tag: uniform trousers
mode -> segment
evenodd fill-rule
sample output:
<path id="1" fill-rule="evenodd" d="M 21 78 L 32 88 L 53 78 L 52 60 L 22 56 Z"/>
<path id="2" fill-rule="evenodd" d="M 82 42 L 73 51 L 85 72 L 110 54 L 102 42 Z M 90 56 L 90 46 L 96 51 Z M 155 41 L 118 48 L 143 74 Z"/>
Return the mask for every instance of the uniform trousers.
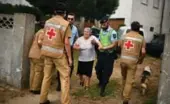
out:
<path id="1" fill-rule="evenodd" d="M 44 61 L 41 57 L 40 59 L 30 59 L 30 65 L 31 63 L 30 70 L 30 90 L 33 91 L 40 91 L 43 78 L 43 73 Z"/>
<path id="2" fill-rule="evenodd" d="M 42 84 L 41 92 L 40 97 L 40 103 L 43 103 L 47 101 L 48 91 L 50 88 L 51 83 L 52 79 L 52 76 L 54 71 L 53 64 L 55 64 L 55 68 L 59 71 L 60 75 L 61 85 L 61 104 L 71 104 L 70 93 L 70 70 L 67 59 L 65 55 L 64 55 L 60 58 L 53 58 L 45 56 L 44 59 L 45 66 L 44 67 L 44 76 Z"/>
<path id="3" fill-rule="evenodd" d="M 122 62 L 120 64 L 121 69 L 122 79 L 123 79 L 122 82 L 123 87 L 122 88 L 122 92 L 123 100 L 127 101 L 130 100 L 130 96 L 133 84 L 134 84 L 135 79 L 135 75 L 137 67 L 137 64 L 129 64 Z"/>
<path id="4" fill-rule="evenodd" d="M 96 66 L 96 74 L 99 81 L 99 83 L 101 87 L 105 87 L 109 81 L 110 77 L 111 76 L 113 71 L 113 67 L 115 56 L 115 55 L 116 54 L 112 53 L 99 52 L 98 54 L 98 58 Z"/>

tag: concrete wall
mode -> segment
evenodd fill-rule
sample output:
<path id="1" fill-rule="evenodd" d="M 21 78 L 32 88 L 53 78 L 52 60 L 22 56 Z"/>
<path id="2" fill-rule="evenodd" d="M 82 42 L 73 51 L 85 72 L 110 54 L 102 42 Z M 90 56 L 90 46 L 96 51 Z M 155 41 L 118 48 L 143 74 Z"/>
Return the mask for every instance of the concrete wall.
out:
<path id="1" fill-rule="evenodd" d="M 170 45 L 170 34 L 168 34 L 167 36 L 166 34 L 164 49 L 163 59 L 162 62 L 161 73 L 160 77 L 161 76 L 160 78 L 158 96 L 158 100 L 157 104 L 170 104 L 170 95 L 169 91 L 170 83 L 170 63 L 169 65 L 170 61 L 170 47 L 169 49 Z"/>
<path id="2" fill-rule="evenodd" d="M 170 0 L 165 0 L 165 5 L 164 18 L 163 25 L 162 32 L 167 34 L 170 33 Z"/>
<path id="3" fill-rule="evenodd" d="M 132 16 L 131 21 L 138 21 L 142 24 L 144 29 L 146 33 L 145 38 L 147 42 L 151 41 L 153 37 L 154 32 L 155 33 L 159 33 L 160 31 L 160 23 L 161 19 L 162 7 L 162 0 L 160 0 L 159 7 L 160 8 L 154 8 L 153 6 L 154 0 L 148 0 L 148 3 L 147 4 L 143 4 L 142 5 L 141 0 L 133 0 L 132 10 L 132 14 L 131 14 Z M 154 31 L 152 32 L 150 31 L 150 27 L 154 27 Z"/>
<path id="4" fill-rule="evenodd" d="M 30 47 L 32 38 L 34 33 L 35 23 L 35 18 L 33 15 L 25 14 L 16 14 L 13 16 L 13 28 L 9 29 L 0 28 L 0 51 L 0 80 L 1 80 L 8 83 L 9 84 L 19 88 L 23 88 L 27 86 L 28 86 L 29 78 L 29 61 L 27 55 L 28 57 L 28 51 Z M 5 17 L 7 18 L 12 15 L 0 15 L 0 17 L 4 18 Z"/>
<path id="5" fill-rule="evenodd" d="M 7 82 L 8 83 L 10 83 L 12 79 L 11 76 L 11 62 L 12 56 L 11 58 L 12 51 L 9 50 L 12 48 L 12 44 L 14 44 L 10 41 L 12 41 L 13 31 L 14 30 L 13 27 L 11 28 L 7 28 L 9 27 L 4 25 L 4 24 L 9 21 L 11 25 L 13 26 L 13 21 L 12 19 L 15 17 L 12 15 L 5 15 L 1 14 L 0 17 L 0 22 L 1 20 L 0 25 L 0 54 L 1 52 L 0 57 L 0 79 Z M 10 21 L 11 18 L 12 21 Z"/>

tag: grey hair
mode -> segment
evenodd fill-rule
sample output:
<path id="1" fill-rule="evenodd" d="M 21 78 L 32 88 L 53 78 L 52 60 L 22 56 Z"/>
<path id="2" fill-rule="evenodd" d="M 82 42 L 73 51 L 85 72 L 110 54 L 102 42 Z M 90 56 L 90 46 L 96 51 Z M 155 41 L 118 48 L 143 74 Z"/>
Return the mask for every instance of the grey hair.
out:
<path id="1" fill-rule="evenodd" d="M 85 27 L 84 30 L 88 30 L 91 34 L 92 32 L 91 28 L 87 27 Z"/>

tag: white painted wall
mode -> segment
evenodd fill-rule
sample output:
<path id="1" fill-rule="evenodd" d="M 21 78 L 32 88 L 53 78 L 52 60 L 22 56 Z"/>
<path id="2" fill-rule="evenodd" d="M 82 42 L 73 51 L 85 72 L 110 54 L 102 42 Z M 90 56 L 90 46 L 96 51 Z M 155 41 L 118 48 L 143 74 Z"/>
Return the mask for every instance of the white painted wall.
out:
<path id="1" fill-rule="evenodd" d="M 25 0 L 0 0 L 0 2 L 5 3 L 9 3 L 13 5 L 19 4 L 28 6 L 32 6 Z"/>
<path id="2" fill-rule="evenodd" d="M 163 33 L 167 33 L 165 34 L 170 33 L 170 0 L 165 0 L 165 8 L 164 15 L 163 28 L 162 29 Z"/>
<path id="3" fill-rule="evenodd" d="M 132 13 L 131 21 L 139 21 L 143 27 L 146 33 L 145 37 L 146 41 L 146 42 L 150 42 L 152 40 L 153 36 L 154 33 L 159 33 L 160 31 L 160 26 L 162 7 L 162 0 L 160 0 L 159 7 L 158 9 L 154 8 L 153 5 L 153 0 L 148 0 L 148 5 L 145 5 L 141 3 L 141 0 L 133 0 Z M 154 27 L 154 32 L 153 32 L 150 31 L 150 27 Z"/>
<path id="4" fill-rule="evenodd" d="M 125 24 L 128 25 L 130 24 L 131 20 L 132 5 L 132 1 L 134 0 L 119 0 L 119 6 L 117 10 L 116 10 L 114 15 L 112 15 L 116 18 L 125 18 Z"/>

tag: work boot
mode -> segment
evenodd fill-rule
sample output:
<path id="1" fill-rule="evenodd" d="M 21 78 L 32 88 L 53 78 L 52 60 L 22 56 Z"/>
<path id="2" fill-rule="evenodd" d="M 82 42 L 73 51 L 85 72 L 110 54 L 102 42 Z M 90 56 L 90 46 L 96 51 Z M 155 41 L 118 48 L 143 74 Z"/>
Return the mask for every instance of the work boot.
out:
<path id="1" fill-rule="evenodd" d="M 129 104 L 128 101 L 123 101 L 123 104 Z"/>
<path id="2" fill-rule="evenodd" d="M 41 91 L 38 91 L 30 90 L 31 93 L 36 95 L 41 93 L 39 92 Z"/>
<path id="3" fill-rule="evenodd" d="M 105 96 L 105 86 L 101 86 L 100 96 L 103 97 Z"/>
<path id="4" fill-rule="evenodd" d="M 50 104 L 50 101 L 48 99 L 47 101 L 43 103 L 39 103 L 42 104 Z"/>

